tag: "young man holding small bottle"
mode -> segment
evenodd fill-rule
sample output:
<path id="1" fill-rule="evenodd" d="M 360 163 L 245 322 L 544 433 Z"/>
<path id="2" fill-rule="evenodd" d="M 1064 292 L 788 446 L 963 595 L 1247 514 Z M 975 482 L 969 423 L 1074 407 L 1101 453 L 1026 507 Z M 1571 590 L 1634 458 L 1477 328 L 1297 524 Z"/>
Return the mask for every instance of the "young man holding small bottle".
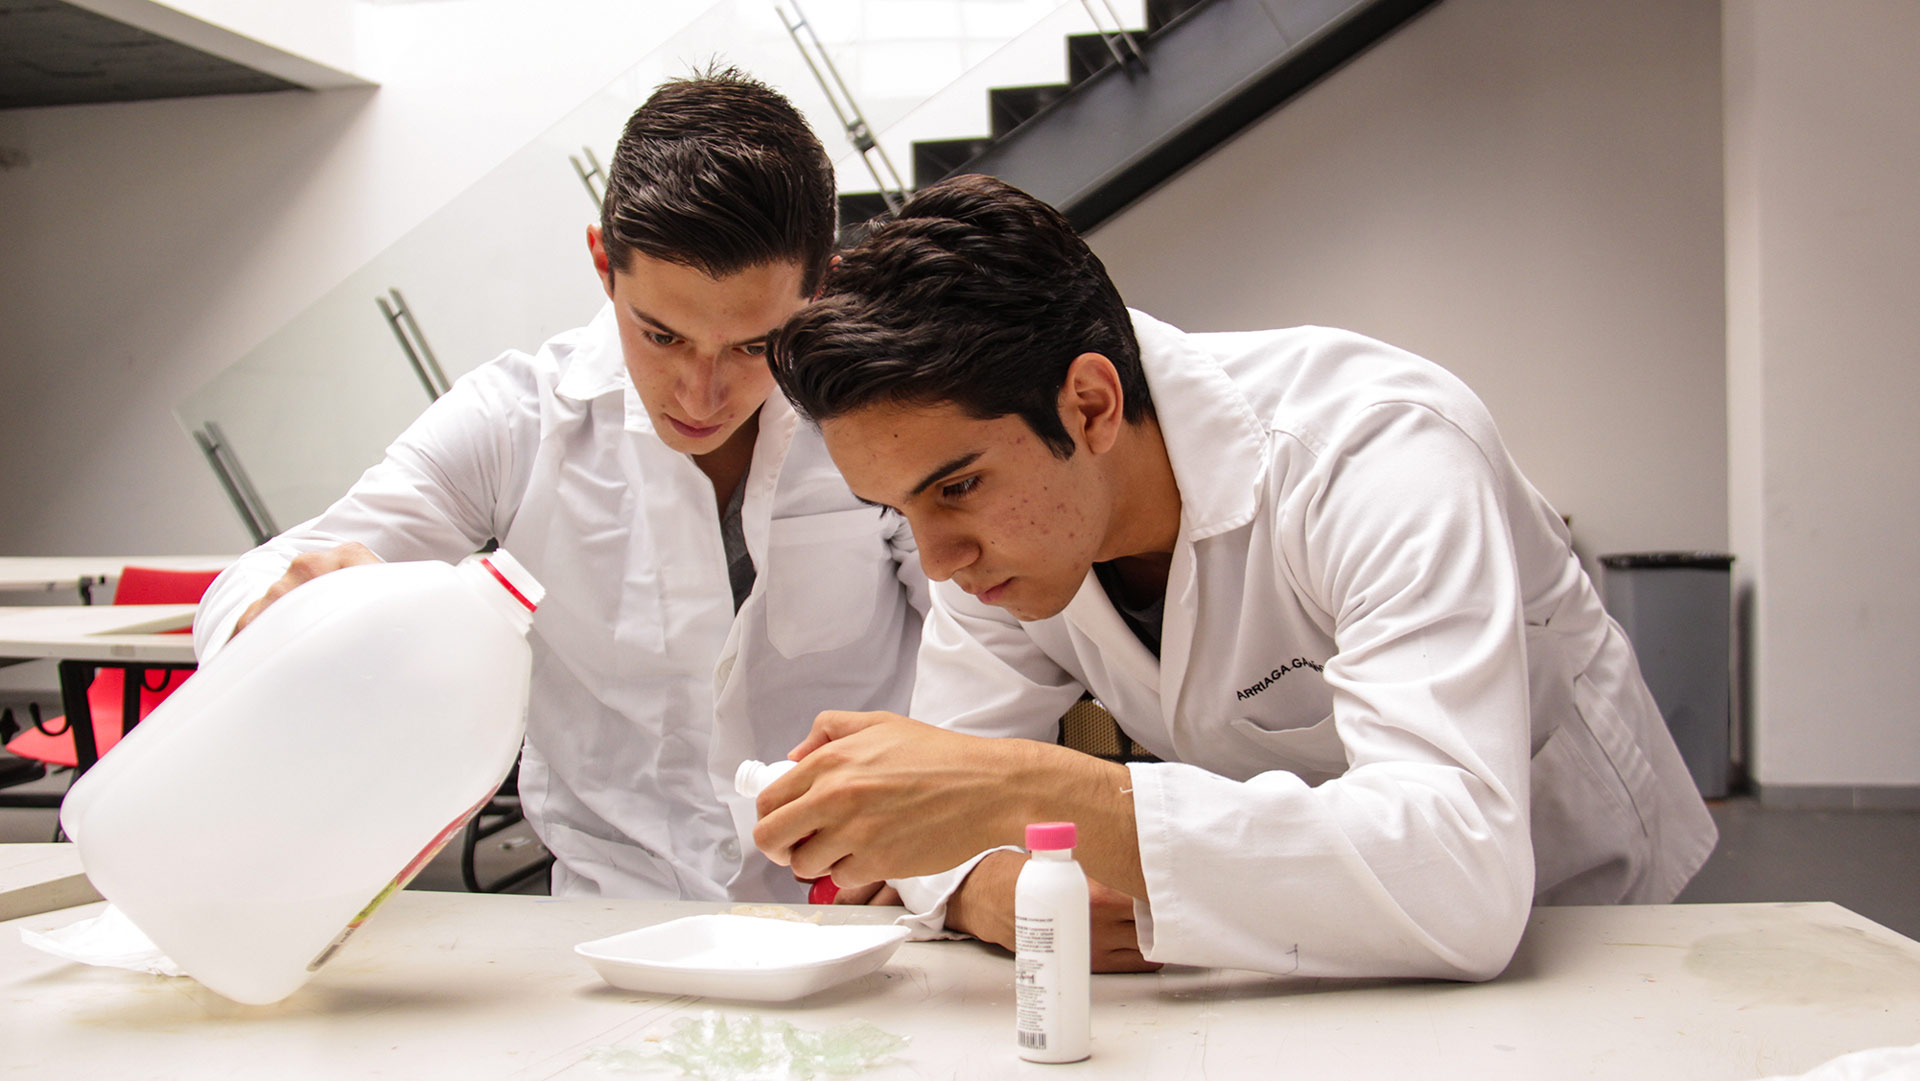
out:
<path id="1" fill-rule="evenodd" d="M 1077 857 L 1093 880 L 1094 968 L 1170 962 L 1321 976 L 1493 977 L 1510 961 L 1532 903 L 1669 902 L 1709 854 L 1716 834 L 1617 625 L 1607 617 L 1558 517 L 1512 463 L 1483 404 L 1432 363 L 1354 334 L 1317 328 L 1192 335 L 1125 308 L 1100 263 L 1055 210 L 996 180 L 966 176 L 931 187 L 844 257 L 821 300 L 791 320 L 774 341 L 775 378 L 814 423 L 856 496 L 906 517 L 934 587 L 910 718 L 890 713 L 823 713 L 795 753 L 800 765 L 761 793 L 755 840 L 774 861 L 851 886 L 889 878 L 924 923 L 1011 945 L 1017 845 L 1032 821 L 1077 822 Z M 1160 762 L 1115 764 L 1054 745 L 1057 718 L 1087 690 Z"/>

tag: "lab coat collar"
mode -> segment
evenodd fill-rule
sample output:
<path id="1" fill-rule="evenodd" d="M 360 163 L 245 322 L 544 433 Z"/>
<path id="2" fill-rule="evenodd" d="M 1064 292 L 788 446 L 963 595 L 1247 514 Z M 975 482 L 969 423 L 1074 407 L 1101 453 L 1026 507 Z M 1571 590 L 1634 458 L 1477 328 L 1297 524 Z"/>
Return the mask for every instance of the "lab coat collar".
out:
<path id="1" fill-rule="evenodd" d="M 582 403 L 631 389 L 631 382 L 625 366 L 614 315 L 613 304 L 605 303 L 586 327 L 555 387 L 558 396 Z"/>
<path id="2" fill-rule="evenodd" d="M 1091 572 L 1065 614 L 1095 640 L 1107 644 L 1107 654 L 1117 667 L 1145 685 L 1157 686 L 1166 720 L 1175 717 L 1189 662 L 1197 613 L 1197 574 L 1194 543 L 1251 522 L 1267 468 L 1267 432 L 1246 398 L 1214 358 L 1194 346 L 1190 338 L 1176 328 L 1134 310 L 1132 315 L 1146 377 L 1181 499 L 1181 531 L 1172 556 L 1161 630 L 1161 652 L 1157 659 L 1134 637 Z"/>
<path id="3" fill-rule="evenodd" d="M 1187 544 L 1226 532 L 1251 522 L 1268 465 L 1267 430 L 1246 398 L 1215 358 L 1198 349 L 1186 333 L 1136 310 L 1132 314 L 1144 369 L 1181 499 L 1182 539 Z"/>
<path id="4" fill-rule="evenodd" d="M 770 394 L 760 411 L 759 428 L 748 474 L 742 510 L 743 532 L 750 556 L 758 569 L 767 567 L 770 525 L 776 488 L 800 423 L 797 413 L 777 387 Z"/>

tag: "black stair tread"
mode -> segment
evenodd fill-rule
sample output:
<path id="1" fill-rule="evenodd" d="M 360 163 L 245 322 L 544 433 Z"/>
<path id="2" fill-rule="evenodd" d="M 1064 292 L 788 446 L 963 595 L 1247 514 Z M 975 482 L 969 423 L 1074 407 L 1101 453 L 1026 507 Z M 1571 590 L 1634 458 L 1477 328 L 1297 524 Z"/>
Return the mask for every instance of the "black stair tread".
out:
<path id="1" fill-rule="evenodd" d="M 1176 20 L 1183 15 L 1209 0 L 1147 0 L 1146 9 L 1146 33 L 1152 34 Z"/>
<path id="2" fill-rule="evenodd" d="M 1076 86 L 1087 78 L 1114 64 L 1114 55 L 1103 36 L 1096 33 L 1068 35 L 1067 40 L 1068 85 Z M 1146 31 L 1127 31 L 1128 35 L 1143 51 L 1149 36 Z M 1123 54 L 1128 55 L 1125 46 L 1120 45 Z"/>
<path id="3" fill-rule="evenodd" d="M 986 150 L 993 141 L 987 137 L 921 141 L 915 141 L 913 149 L 913 171 L 915 188 L 922 188 L 947 176 Z"/>
<path id="4" fill-rule="evenodd" d="M 838 239 L 840 246 L 847 247 L 858 240 L 871 220 L 888 212 L 888 206 L 885 197 L 879 191 L 840 193 L 837 200 L 839 217 Z"/>
<path id="5" fill-rule="evenodd" d="M 1066 83 L 1029 86 L 992 88 L 989 92 L 989 111 L 992 138 L 1000 138 L 1068 94 L 1073 88 Z"/>
<path id="6" fill-rule="evenodd" d="M 869 217 L 877 213 L 884 212 L 887 208 L 885 196 L 876 191 L 840 193 L 838 197 L 838 203 L 842 220 L 854 217 Z"/>

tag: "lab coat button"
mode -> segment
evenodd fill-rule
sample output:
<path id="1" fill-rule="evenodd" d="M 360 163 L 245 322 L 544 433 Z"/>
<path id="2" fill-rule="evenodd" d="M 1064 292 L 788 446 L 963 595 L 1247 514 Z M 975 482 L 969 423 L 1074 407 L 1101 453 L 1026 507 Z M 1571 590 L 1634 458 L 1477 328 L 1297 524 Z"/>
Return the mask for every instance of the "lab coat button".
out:
<path id="1" fill-rule="evenodd" d="M 736 839 L 728 838 L 721 846 L 721 854 L 725 860 L 734 861 L 739 859 L 741 852 L 740 845 Z"/>

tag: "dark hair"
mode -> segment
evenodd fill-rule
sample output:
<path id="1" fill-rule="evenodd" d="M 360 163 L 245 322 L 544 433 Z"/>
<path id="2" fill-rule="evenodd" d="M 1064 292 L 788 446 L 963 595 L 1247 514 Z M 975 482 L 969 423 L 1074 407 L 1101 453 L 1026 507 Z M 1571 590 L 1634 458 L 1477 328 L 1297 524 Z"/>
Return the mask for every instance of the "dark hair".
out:
<path id="1" fill-rule="evenodd" d="M 803 294 L 811 296 L 832 252 L 836 222 L 836 191 L 830 159 L 806 121 L 783 95 L 733 68 L 665 82 L 628 120 L 609 167 L 601 213 L 602 245 L 614 269 L 627 269 L 633 252 L 695 268 L 717 279 L 754 266 L 790 260 L 803 266 Z"/>
<path id="2" fill-rule="evenodd" d="M 1120 373 L 1126 421 L 1137 423 L 1154 414 L 1129 314 L 1100 261 L 1054 208 L 995 178 L 960 176 L 924 189 L 850 251 L 829 276 L 823 298 L 795 315 L 776 336 L 771 353 L 775 380 L 797 409 L 817 423 L 871 405 L 954 404 L 981 420 L 1017 414 L 1059 458 L 1071 457 L 1075 446 L 1058 416 L 1058 395 L 1074 358 L 1089 351 L 1105 355 Z"/>

